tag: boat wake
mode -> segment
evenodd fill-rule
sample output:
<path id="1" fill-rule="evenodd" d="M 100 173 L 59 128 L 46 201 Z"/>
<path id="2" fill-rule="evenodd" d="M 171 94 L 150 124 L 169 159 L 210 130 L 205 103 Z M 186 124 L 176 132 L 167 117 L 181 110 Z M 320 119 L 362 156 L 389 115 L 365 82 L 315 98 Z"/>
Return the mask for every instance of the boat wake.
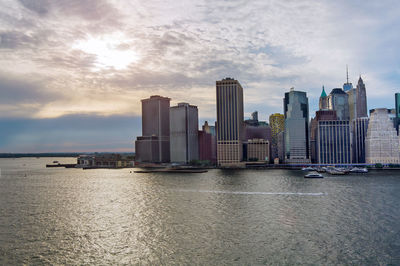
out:
<path id="1" fill-rule="evenodd" d="M 199 193 L 208 193 L 223 194 L 227 194 L 248 195 L 286 195 L 307 196 L 323 196 L 327 195 L 327 193 L 321 192 L 307 193 L 309 192 L 262 192 L 232 191 L 226 191 L 206 190 L 201 190 L 181 189 L 175 189 L 174 192 L 178 192 Z"/>

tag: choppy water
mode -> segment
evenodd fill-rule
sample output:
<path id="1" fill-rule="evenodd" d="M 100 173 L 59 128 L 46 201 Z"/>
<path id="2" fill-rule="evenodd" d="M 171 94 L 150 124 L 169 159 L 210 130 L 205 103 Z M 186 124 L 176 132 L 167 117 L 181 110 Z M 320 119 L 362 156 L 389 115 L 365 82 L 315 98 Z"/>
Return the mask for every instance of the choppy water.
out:
<path id="1" fill-rule="evenodd" d="M 113 170 L 90 170 L 55 168 L 46 169 L 44 165 L 55 160 L 66 163 L 72 160 L 65 158 L 26 158 L 22 159 L 0 159 L 0 264 L 219 264 L 239 265 L 248 264 L 352 264 L 370 265 L 383 264 L 400 264 L 400 172 L 371 172 L 365 175 L 329 176 L 323 179 L 304 179 L 301 171 L 269 170 L 249 170 L 233 171 L 213 170 L 203 174 L 130 174 L 131 169 Z"/>

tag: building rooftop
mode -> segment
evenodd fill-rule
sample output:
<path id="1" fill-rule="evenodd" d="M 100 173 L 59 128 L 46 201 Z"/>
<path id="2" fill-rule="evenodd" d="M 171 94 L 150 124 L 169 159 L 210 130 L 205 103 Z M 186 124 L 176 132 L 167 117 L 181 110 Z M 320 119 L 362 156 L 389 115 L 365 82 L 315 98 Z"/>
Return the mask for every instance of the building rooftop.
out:
<path id="1" fill-rule="evenodd" d="M 331 92 L 330 94 L 346 94 L 346 92 L 344 92 L 342 88 L 334 88 Z"/>

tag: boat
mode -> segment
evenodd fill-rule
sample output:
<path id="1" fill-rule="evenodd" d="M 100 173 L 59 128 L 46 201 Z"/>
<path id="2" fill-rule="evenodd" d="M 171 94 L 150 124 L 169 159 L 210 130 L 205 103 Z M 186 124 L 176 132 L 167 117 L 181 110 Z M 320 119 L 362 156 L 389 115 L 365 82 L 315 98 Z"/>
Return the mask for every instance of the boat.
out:
<path id="1" fill-rule="evenodd" d="M 344 175 L 348 173 L 349 172 L 347 172 L 344 170 L 337 168 L 328 168 L 327 167 L 326 172 L 332 175 Z"/>
<path id="2" fill-rule="evenodd" d="M 368 173 L 368 169 L 364 168 L 361 168 L 355 167 L 351 169 L 350 172 L 353 173 Z"/>
<path id="3" fill-rule="evenodd" d="M 53 163 L 59 163 L 59 161 L 53 161 Z"/>
<path id="4" fill-rule="evenodd" d="M 317 170 L 316 171 L 319 173 L 324 173 L 328 170 L 324 167 L 319 167 L 315 169 Z"/>
<path id="5" fill-rule="evenodd" d="M 209 171 L 205 169 L 174 169 L 168 168 L 170 169 L 159 169 L 139 170 L 133 172 L 135 173 L 204 173 Z"/>
<path id="6" fill-rule="evenodd" d="M 322 175 L 318 173 L 309 173 L 305 175 L 304 178 L 323 178 L 323 175 Z"/>
<path id="7" fill-rule="evenodd" d="M 302 171 L 314 171 L 316 170 L 312 167 L 306 167 L 302 168 Z"/>

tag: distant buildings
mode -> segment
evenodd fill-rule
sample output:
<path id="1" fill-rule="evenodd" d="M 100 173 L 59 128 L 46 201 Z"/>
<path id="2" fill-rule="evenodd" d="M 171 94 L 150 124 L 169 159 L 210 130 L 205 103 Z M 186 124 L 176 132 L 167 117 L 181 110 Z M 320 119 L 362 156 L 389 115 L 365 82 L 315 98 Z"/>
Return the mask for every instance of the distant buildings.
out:
<path id="1" fill-rule="evenodd" d="M 197 106 L 190 105 L 187 103 L 180 103 L 176 106 L 170 107 L 170 156 L 171 162 L 178 163 L 188 163 L 194 160 L 199 160 L 198 132 L 198 111 Z"/>
<path id="2" fill-rule="evenodd" d="M 289 92 L 285 93 L 284 104 L 285 128 L 285 163 L 310 163 L 309 144 L 309 130 L 308 126 L 309 112 L 308 99 L 305 92 L 300 91 L 296 91 L 292 88 Z"/>
<path id="3" fill-rule="evenodd" d="M 77 158 L 77 163 L 76 167 L 81 168 L 89 168 L 87 169 L 96 168 L 125 168 L 134 166 L 134 161 L 133 157 L 119 154 L 97 154 L 93 155 L 82 155 Z"/>
<path id="4" fill-rule="evenodd" d="M 374 164 L 377 163 L 381 163 L 386 164 L 393 163 L 398 164 L 400 161 L 399 138 L 393 124 L 389 117 L 390 110 L 383 108 L 378 109 L 374 109 L 370 111 L 371 115 L 368 127 L 367 134 L 365 142 L 366 148 L 366 163 Z"/>
<path id="5" fill-rule="evenodd" d="M 279 113 L 276 113 L 269 116 L 269 122 L 271 129 L 271 141 L 270 145 L 271 151 L 271 156 L 274 161 L 277 157 L 280 162 L 283 162 L 284 158 L 283 136 L 285 127 L 285 119 L 284 115 Z"/>
<path id="6" fill-rule="evenodd" d="M 343 84 L 343 88 L 334 88 L 328 96 L 323 85 L 319 103 L 319 110 L 309 124 L 309 110 L 307 93 L 292 89 L 286 93 L 283 100 L 284 114 L 271 114 L 268 122 L 258 120 L 258 111 L 253 112 L 250 119 L 244 120 L 243 111 L 243 88 L 236 79 L 226 78 L 216 82 L 217 121 L 213 127 L 206 122 L 198 131 L 198 112 L 197 107 L 184 102 L 170 108 L 170 98 L 156 95 L 142 101 L 142 135 L 136 138 L 136 162 L 163 163 L 170 162 L 188 164 L 192 162 L 198 164 L 216 164 L 221 167 L 231 167 L 244 166 L 243 161 L 262 161 L 261 165 L 272 161 L 277 164 L 281 162 L 288 164 L 302 164 L 313 163 L 326 164 L 399 163 L 400 157 L 398 130 L 400 121 L 400 93 L 395 94 L 395 109 L 371 109 L 371 118 L 368 117 L 365 85 L 360 75 L 356 88 L 350 83 L 347 74 L 347 82 Z"/>
<path id="7" fill-rule="evenodd" d="M 135 143 L 136 162 L 152 162 L 161 163 L 170 161 L 170 121 L 169 116 L 170 98 L 154 95 L 147 99 L 142 99 L 142 136 L 138 137 Z"/>
<path id="8" fill-rule="evenodd" d="M 227 78 L 216 82 L 217 119 L 217 163 L 221 166 L 233 166 L 242 161 L 243 155 L 242 149 L 243 131 L 243 122 L 244 118 L 243 109 L 243 89 L 238 81 L 230 78 Z"/>

